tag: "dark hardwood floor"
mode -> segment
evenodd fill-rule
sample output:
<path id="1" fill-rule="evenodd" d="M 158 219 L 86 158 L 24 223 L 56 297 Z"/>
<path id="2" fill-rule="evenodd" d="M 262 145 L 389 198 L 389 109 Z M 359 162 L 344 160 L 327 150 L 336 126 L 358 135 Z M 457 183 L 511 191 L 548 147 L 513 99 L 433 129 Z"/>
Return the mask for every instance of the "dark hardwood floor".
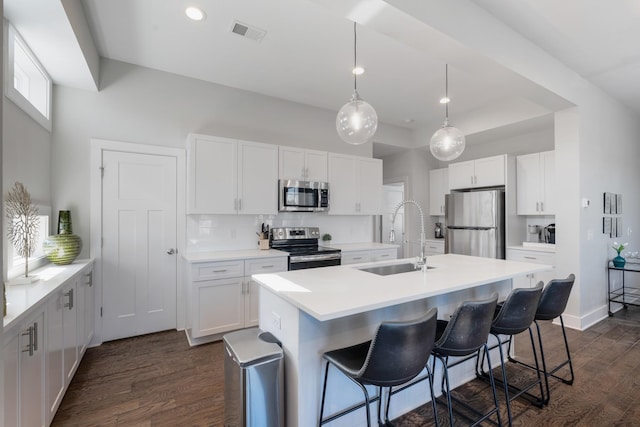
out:
<path id="1" fill-rule="evenodd" d="M 61 426 L 222 426 L 224 422 L 224 396 L 223 347 L 221 342 L 190 348 L 183 332 L 170 331 L 106 343 L 88 350 L 51 425 Z M 583 332 L 568 329 L 568 336 L 574 362 L 576 379 L 572 387 L 552 380 L 551 401 L 547 407 L 540 409 L 526 402 L 516 401 L 513 405 L 515 426 L 639 426 L 640 419 L 640 308 L 632 307 L 618 313 Z M 433 426 L 430 405 L 426 405 L 394 421 L 394 426 Z M 559 327 L 545 322 L 543 333 L 549 360 L 560 358 L 561 336 Z M 490 393 L 483 381 L 475 380 L 456 390 L 478 404 L 487 404 Z M 441 424 L 446 425 L 444 407 L 439 406 Z M 426 392 L 426 386 L 417 385 L 411 388 L 415 392 Z M 510 369 L 511 378 L 517 380 L 521 370 Z M 506 408 L 501 401 L 503 417 L 506 421 Z M 308 427 L 317 422 L 309 420 Z"/>

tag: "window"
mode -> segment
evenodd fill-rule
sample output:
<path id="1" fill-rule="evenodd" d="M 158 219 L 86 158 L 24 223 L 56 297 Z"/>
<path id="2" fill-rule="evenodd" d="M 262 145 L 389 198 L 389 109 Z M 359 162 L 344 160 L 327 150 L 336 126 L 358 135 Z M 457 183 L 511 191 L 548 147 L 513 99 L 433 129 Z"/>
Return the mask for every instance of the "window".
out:
<path id="1" fill-rule="evenodd" d="M 51 208 L 39 206 L 39 229 L 34 253 L 29 259 L 29 270 L 32 271 L 48 262 L 43 251 L 43 244 L 44 240 L 50 233 L 50 224 Z M 16 277 L 20 275 L 24 275 L 25 259 L 17 254 L 12 243 L 7 240 L 7 275 L 9 279 Z"/>
<path id="2" fill-rule="evenodd" d="M 6 43 L 5 50 L 6 54 L 5 85 L 5 95 L 46 129 L 51 131 L 51 104 L 52 80 L 28 46 L 13 26 L 5 21 L 6 35 Z"/>

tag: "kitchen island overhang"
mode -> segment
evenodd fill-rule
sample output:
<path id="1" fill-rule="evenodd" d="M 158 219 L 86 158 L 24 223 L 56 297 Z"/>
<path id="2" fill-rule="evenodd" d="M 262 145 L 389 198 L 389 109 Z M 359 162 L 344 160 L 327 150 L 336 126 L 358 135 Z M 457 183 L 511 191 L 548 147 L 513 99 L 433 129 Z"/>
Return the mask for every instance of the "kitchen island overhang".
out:
<path id="1" fill-rule="evenodd" d="M 497 291 L 503 300 L 512 288 L 512 278 L 551 269 L 552 266 L 450 254 L 429 257 L 427 265 L 434 268 L 425 272 L 417 271 L 387 276 L 382 276 L 359 270 L 368 266 L 409 263 L 412 259 L 255 275 L 251 277 L 260 284 L 260 328 L 271 332 L 282 342 L 285 355 L 287 421 L 289 426 L 303 426 L 317 423 L 322 372 L 322 354 L 326 351 L 370 340 L 380 322 L 387 320 L 407 320 L 422 316 L 430 307 L 438 306 L 438 318 L 446 319 L 462 301 L 487 297 Z M 327 414 L 361 401 L 361 393 L 346 379 L 330 372 L 330 384 L 327 399 Z M 417 385 L 393 397 L 391 415 L 396 416 L 427 402 L 427 393 Z M 365 425 L 362 409 L 335 421 L 332 425 Z M 473 369 L 468 367 L 459 370 L 452 382 L 459 385 L 474 377 Z"/>

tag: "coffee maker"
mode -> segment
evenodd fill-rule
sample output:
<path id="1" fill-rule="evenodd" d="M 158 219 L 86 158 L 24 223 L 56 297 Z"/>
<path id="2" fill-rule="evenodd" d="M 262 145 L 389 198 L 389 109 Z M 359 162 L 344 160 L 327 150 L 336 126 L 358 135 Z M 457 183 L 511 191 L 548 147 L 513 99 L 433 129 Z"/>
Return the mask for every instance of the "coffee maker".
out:
<path id="1" fill-rule="evenodd" d="M 556 227 L 554 223 L 550 224 L 544 228 L 544 233 L 545 243 L 555 244 Z"/>
<path id="2" fill-rule="evenodd" d="M 434 234 L 435 238 L 443 238 L 444 236 L 443 234 L 442 223 L 438 222 L 435 223 L 435 227 Z"/>
<path id="3" fill-rule="evenodd" d="M 527 242 L 538 243 L 542 242 L 542 227 L 538 225 L 528 225 L 527 228 Z"/>

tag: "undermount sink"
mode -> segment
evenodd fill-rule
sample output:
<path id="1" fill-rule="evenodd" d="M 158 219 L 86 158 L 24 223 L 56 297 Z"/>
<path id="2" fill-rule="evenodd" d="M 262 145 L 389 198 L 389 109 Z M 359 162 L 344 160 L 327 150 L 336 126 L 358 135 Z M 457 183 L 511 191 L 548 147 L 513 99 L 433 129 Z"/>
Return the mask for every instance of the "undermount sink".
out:
<path id="1" fill-rule="evenodd" d="M 413 263 L 406 263 L 402 264 L 397 264 L 364 268 L 359 269 L 359 270 L 383 276 L 404 273 L 416 271 L 419 271 Z M 427 267 L 427 269 L 431 269 L 435 267 Z"/>

